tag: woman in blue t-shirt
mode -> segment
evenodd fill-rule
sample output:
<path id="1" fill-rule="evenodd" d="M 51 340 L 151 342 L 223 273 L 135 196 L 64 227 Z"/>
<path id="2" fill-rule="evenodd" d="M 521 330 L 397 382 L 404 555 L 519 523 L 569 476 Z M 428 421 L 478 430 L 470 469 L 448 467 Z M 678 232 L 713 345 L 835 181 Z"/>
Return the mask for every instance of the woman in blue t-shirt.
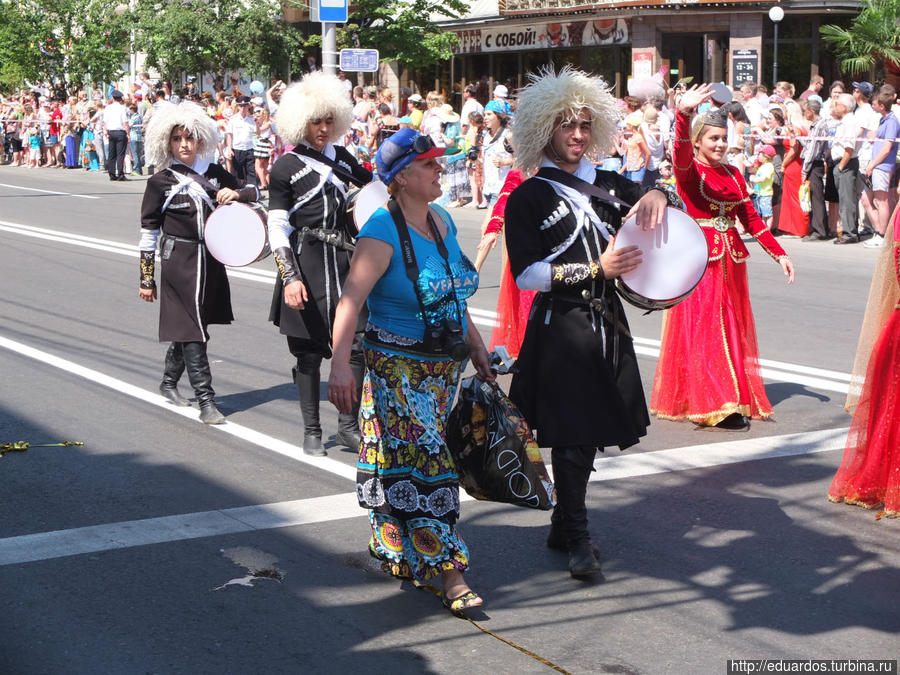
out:
<path id="1" fill-rule="evenodd" d="M 483 600 L 468 587 L 462 573 L 468 568 L 468 550 L 456 528 L 460 508 L 457 466 L 445 442 L 446 424 L 466 358 L 471 359 L 481 379 L 493 380 L 484 343 L 470 320 L 465 301 L 476 291 L 479 276 L 456 242 L 456 228 L 445 209 L 428 204 L 440 196 L 441 165 L 435 160 L 445 150 L 412 129 L 401 129 L 383 142 L 375 158 L 379 176 L 392 196 L 387 208 L 379 209 L 362 228 L 335 318 L 329 399 L 342 413 L 351 410 L 357 393 L 349 360 L 357 317 L 365 301 L 370 315 L 363 345 L 367 368 L 360 410 L 361 439 L 356 488 L 361 506 L 370 510 L 372 534 L 368 549 L 391 574 L 423 583 L 440 574 L 444 605 L 456 613 L 481 605 Z M 415 259 L 415 286 L 408 276 L 395 216 L 406 224 Z"/>

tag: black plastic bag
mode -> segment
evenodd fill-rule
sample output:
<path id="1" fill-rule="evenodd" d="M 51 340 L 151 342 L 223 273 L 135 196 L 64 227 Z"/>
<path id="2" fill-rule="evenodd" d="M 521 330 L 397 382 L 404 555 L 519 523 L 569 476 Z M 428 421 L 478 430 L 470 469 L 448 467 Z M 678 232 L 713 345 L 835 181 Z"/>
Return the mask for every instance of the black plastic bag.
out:
<path id="1" fill-rule="evenodd" d="M 474 376 L 462 380 L 458 401 L 451 413 L 447 433 L 447 442 L 457 461 L 461 487 L 475 499 L 501 502 L 545 510 L 552 509 L 556 501 L 555 491 L 530 428 L 522 415 L 496 383 L 485 382 Z"/>

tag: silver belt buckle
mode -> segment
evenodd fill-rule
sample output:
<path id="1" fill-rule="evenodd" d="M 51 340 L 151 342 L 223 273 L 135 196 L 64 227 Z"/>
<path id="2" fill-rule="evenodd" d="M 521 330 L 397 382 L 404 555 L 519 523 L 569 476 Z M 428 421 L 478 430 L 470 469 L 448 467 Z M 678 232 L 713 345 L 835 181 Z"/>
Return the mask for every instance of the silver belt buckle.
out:
<path id="1" fill-rule="evenodd" d="M 715 218 L 713 228 L 720 232 L 724 233 L 728 230 L 730 226 L 727 220 L 721 217 Z"/>

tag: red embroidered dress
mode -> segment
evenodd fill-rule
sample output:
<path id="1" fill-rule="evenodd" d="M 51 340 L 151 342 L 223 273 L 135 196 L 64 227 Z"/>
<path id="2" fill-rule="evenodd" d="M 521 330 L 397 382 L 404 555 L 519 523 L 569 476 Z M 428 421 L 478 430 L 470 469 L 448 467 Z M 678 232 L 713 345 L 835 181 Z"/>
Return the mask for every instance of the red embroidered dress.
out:
<path id="1" fill-rule="evenodd" d="M 776 262 L 787 256 L 751 205 L 744 178 L 736 168 L 726 164 L 711 166 L 695 158 L 690 137 L 691 119 L 679 111 L 676 116 L 674 166 L 678 194 L 684 201 L 687 213 L 702 225 L 709 248 L 708 268 L 696 289 L 687 299 L 666 312 L 663 321 L 661 352 L 655 376 L 650 408 L 652 413 L 663 419 L 688 420 L 705 425 L 715 425 L 733 412 L 754 418 L 769 418 L 773 411 L 765 393 L 758 362 L 759 356 L 745 264 L 749 254 L 736 228 L 738 220 Z"/>
<path id="2" fill-rule="evenodd" d="M 842 461 L 828 492 L 829 500 L 837 502 L 841 501 L 869 508 L 875 508 L 883 504 L 886 515 L 900 517 L 900 207 L 893 216 L 893 243 L 894 287 L 889 289 L 896 302 L 881 332 L 869 358 L 866 376 L 851 425 Z"/>

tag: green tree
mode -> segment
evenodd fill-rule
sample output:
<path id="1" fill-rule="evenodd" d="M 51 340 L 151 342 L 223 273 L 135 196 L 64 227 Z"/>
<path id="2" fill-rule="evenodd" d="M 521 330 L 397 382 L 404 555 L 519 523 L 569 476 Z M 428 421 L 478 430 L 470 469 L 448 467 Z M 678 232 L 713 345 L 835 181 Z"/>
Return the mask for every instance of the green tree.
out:
<path id="1" fill-rule="evenodd" d="M 397 60 L 402 67 L 413 68 L 426 67 L 451 57 L 453 47 L 459 42 L 454 33 L 445 31 L 434 22 L 434 17 L 459 18 L 468 10 L 469 4 L 463 0 L 422 0 L 415 2 L 404 0 L 359 0 L 349 17 L 349 21 L 338 34 L 338 42 L 345 47 L 379 48 L 381 60 Z"/>
<path id="2" fill-rule="evenodd" d="M 242 13 L 236 22 L 235 40 L 241 45 L 241 66 L 252 73 L 264 74 L 272 78 L 281 73 L 288 80 L 292 60 L 296 60 L 296 55 L 302 53 L 307 44 L 307 37 L 295 26 L 281 20 L 281 7 L 279 2 L 255 2 Z"/>
<path id="3" fill-rule="evenodd" d="M 874 70 L 877 65 L 882 65 L 888 60 L 900 63 L 900 0 L 864 0 L 860 13 L 853 19 L 849 28 L 832 25 L 820 26 L 820 33 L 824 40 L 841 60 L 841 67 L 851 75 Z"/>
<path id="4" fill-rule="evenodd" d="M 297 28 L 280 20 L 281 4 L 276 0 L 255 0 L 251 3 L 234 0 L 138 0 L 134 12 L 137 48 L 147 53 L 147 64 L 173 81 L 180 80 L 181 73 L 192 74 L 211 73 L 223 75 L 228 71 L 244 69 L 252 73 L 271 74 L 274 69 L 284 70 L 290 54 L 305 47 L 305 38 Z"/>
<path id="5" fill-rule="evenodd" d="M 217 73 L 237 67 L 238 59 L 238 48 L 233 30 L 233 22 L 240 13 L 243 5 L 237 0 L 138 0 L 134 9 L 135 43 L 137 49 L 146 53 L 148 65 L 162 73 L 165 78 L 178 81 L 182 72 L 197 74 L 206 72 Z"/>
<path id="6" fill-rule="evenodd" d="M 118 0 L 25 0 L 18 2 L 0 0 L 0 80 L 7 85 L 21 85 L 24 79 L 35 80 L 49 80 L 57 78 L 79 85 L 91 81 L 109 81 L 118 77 L 124 72 L 128 60 L 129 38 L 122 7 Z"/>

